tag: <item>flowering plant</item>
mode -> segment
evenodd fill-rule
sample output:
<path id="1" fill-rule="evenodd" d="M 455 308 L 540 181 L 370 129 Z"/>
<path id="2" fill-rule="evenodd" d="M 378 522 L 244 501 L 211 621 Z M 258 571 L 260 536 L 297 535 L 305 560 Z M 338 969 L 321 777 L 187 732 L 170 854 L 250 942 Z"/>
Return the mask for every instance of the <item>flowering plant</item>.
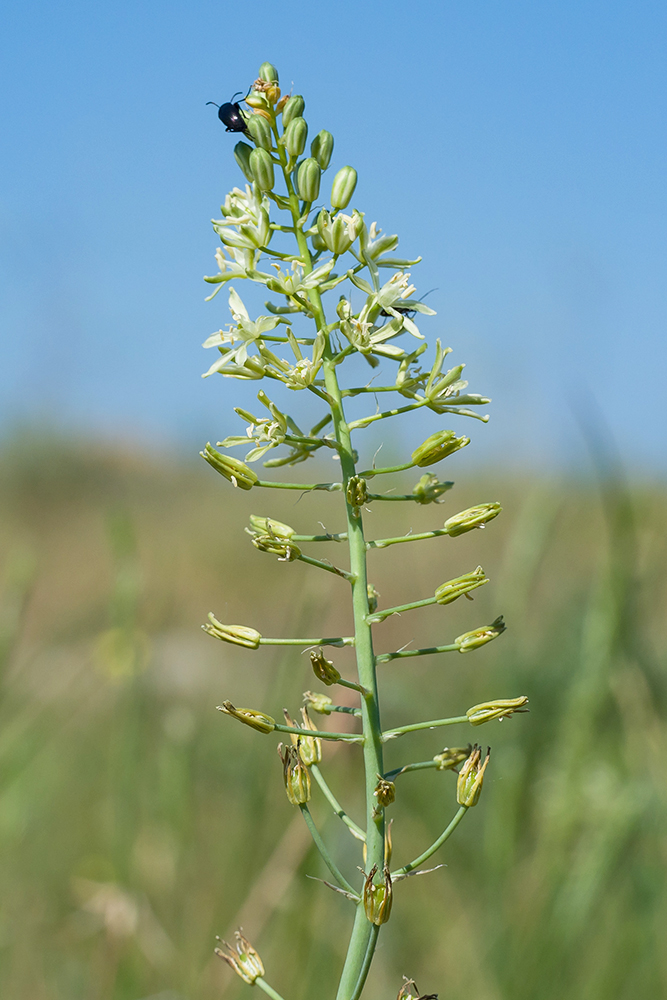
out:
<path id="1" fill-rule="evenodd" d="M 374 479 L 436 464 L 469 444 L 471 439 L 445 428 L 429 436 L 404 462 L 382 469 L 369 462 L 360 472 L 352 435 L 375 423 L 425 407 L 436 413 L 488 420 L 477 411 L 490 400 L 468 391 L 461 364 L 445 371 L 444 363 L 450 351 L 437 340 L 431 366 L 418 363 L 428 348 L 415 318 L 435 313 L 415 296 L 408 269 L 420 262 L 394 256 L 399 237 L 385 234 L 359 210 L 344 214 L 354 194 L 358 174 L 346 165 L 334 175 L 328 207 L 317 208 L 322 175 L 330 165 L 335 141 L 329 131 L 320 131 L 311 142 L 310 156 L 303 158 L 308 133 L 303 96 L 281 96 L 276 68 L 264 62 L 239 114 L 245 137 L 235 147 L 234 156 L 248 183 L 229 192 L 214 228 L 222 243 L 216 254 L 218 273 L 205 279 L 216 287 L 210 299 L 233 281 L 252 281 L 279 298 L 265 303 L 268 314 L 252 319 L 235 286 L 228 289 L 231 323 L 204 342 L 220 354 L 205 374 L 281 384 L 294 392 L 308 392 L 320 410 L 307 431 L 261 389 L 257 396 L 263 415 L 235 408 L 247 425 L 245 435 L 227 437 L 217 448 L 248 447 L 243 461 L 206 445 L 202 457 L 235 487 L 248 491 L 271 489 L 338 492 L 345 528 L 336 534 L 307 535 L 266 515 L 251 515 L 249 533 L 255 548 L 287 562 L 300 561 L 341 578 L 349 588 L 354 627 L 351 635 L 269 638 L 250 626 L 222 624 L 211 614 L 204 630 L 217 639 L 256 651 L 269 644 L 309 648 L 314 675 L 326 687 L 344 686 L 356 692 L 359 707 L 339 706 L 326 694 L 307 691 L 299 724 L 286 715 L 284 724 L 262 711 L 223 703 L 220 711 L 263 734 L 277 732 L 290 740 L 279 746 L 288 801 L 300 809 L 334 881 L 328 885 L 349 899 L 354 911 L 352 932 L 336 1000 L 358 1000 L 366 983 L 381 926 L 390 919 L 396 883 L 416 872 L 435 854 L 478 800 L 489 759 L 477 745 L 444 749 L 431 759 L 384 772 L 383 744 L 415 731 L 461 724 L 475 726 L 525 710 L 527 697 L 489 701 L 457 716 L 381 729 L 377 668 L 392 659 L 472 651 L 499 637 L 505 628 L 502 617 L 438 646 L 374 653 L 373 628 L 391 615 L 430 605 L 448 605 L 489 582 L 481 567 L 441 584 L 431 596 L 378 611 L 376 591 L 367 578 L 367 557 L 375 549 L 444 536 L 454 537 L 485 526 L 502 511 L 498 503 L 482 503 L 456 514 L 431 531 L 373 540 L 364 538 L 363 509 L 386 500 L 437 505 L 452 485 L 430 472 L 422 475 L 408 495 L 371 492 Z M 391 828 L 385 825 L 385 809 L 396 799 L 395 778 L 408 772 L 428 767 L 458 771 L 457 808 L 449 824 L 417 858 L 391 869 Z M 334 796 L 320 768 L 323 741 L 344 741 L 359 746 L 365 770 L 366 813 L 364 825 L 356 823 Z M 363 878 L 344 874 L 332 857 L 308 810 L 314 782 L 355 839 L 364 864 Z M 267 468 L 296 465 L 328 449 L 339 462 L 338 481 L 306 484 L 264 479 L 251 467 L 261 459 Z M 248 984 L 256 984 L 275 1000 L 283 1000 L 266 980 L 263 964 L 253 946 L 239 933 L 236 946 L 216 950 Z M 394 380 L 382 385 L 347 385 L 341 375 L 344 362 L 358 354 L 373 370 L 382 363 L 395 365 Z M 404 403 L 351 420 L 346 413 L 346 400 L 366 394 L 395 393 Z M 344 710 L 358 721 L 358 732 L 334 732 L 316 727 L 308 710 L 326 715 Z M 323 653 L 325 647 L 354 647 L 358 675 L 347 680 Z M 304 553 L 303 547 L 346 543 L 349 555 L 348 569 Z M 292 241 L 290 253 L 270 246 L 279 233 Z M 325 295 L 336 292 L 336 307 L 325 308 Z M 400 997 L 412 997 L 412 980 L 402 987 Z M 295 326 L 305 320 L 312 326 L 305 336 Z"/>

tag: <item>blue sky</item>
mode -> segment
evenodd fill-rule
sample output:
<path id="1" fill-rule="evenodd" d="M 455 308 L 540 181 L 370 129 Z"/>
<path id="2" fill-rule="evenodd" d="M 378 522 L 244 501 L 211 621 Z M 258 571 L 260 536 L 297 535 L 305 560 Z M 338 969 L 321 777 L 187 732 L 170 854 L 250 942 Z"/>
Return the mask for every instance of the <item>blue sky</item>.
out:
<path id="1" fill-rule="evenodd" d="M 209 224 L 227 190 L 241 179 L 232 157 L 234 137 L 225 133 L 207 100 L 223 101 L 250 84 L 264 58 L 279 66 L 283 87 L 305 94 L 311 134 L 326 127 L 337 137 L 333 168 L 351 162 L 360 172 L 354 204 L 388 231 L 400 233 L 403 253 L 425 257 L 411 276 L 438 314 L 421 328 L 454 348 L 453 362 L 466 361 L 471 389 L 493 396 L 492 423 L 472 426 L 477 455 L 513 464 L 528 461 L 558 467 L 581 461 L 584 452 L 574 410 L 599 410 L 628 464 L 649 471 L 666 472 L 667 160 L 667 8 L 660 2 L 453 2 L 311 3 L 300 5 L 161 2 L 13 2 L 6 3 L 0 42 L 4 152 L 0 166 L 2 361 L 0 369 L 0 433 L 27 422 L 189 449 L 236 429 L 228 416 L 231 404 L 251 404 L 255 389 L 218 378 L 199 379 L 211 360 L 199 344 L 228 319 L 225 295 L 204 304 L 216 241 Z"/>

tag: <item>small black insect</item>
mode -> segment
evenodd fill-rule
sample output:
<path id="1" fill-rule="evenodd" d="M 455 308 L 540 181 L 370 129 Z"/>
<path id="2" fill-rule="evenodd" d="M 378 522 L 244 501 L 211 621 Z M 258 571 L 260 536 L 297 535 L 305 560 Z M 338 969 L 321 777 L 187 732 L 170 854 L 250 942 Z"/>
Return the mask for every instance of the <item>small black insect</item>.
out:
<path id="1" fill-rule="evenodd" d="M 403 306 L 395 306 L 393 307 L 395 311 L 406 316 L 410 319 L 414 318 L 418 310 L 405 305 Z M 379 315 L 383 317 L 390 317 L 392 314 L 382 308 Z M 424 298 L 432 292 L 438 290 L 434 288 L 425 293 L 421 297 L 417 302 L 422 302 Z"/>
<path id="2" fill-rule="evenodd" d="M 212 102 L 207 102 L 207 105 L 211 104 L 218 107 L 218 116 L 220 120 L 226 127 L 226 132 L 247 132 L 247 126 L 244 118 L 242 114 L 239 102 L 234 103 L 234 98 L 243 92 L 237 92 L 229 101 L 220 106 Z"/>

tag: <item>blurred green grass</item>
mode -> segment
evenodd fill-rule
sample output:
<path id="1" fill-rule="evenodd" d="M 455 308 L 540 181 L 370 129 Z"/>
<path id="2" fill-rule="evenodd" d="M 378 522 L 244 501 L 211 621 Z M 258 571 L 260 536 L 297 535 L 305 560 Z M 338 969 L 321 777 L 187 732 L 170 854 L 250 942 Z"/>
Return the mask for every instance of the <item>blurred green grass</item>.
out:
<path id="1" fill-rule="evenodd" d="M 242 529 L 250 512 L 275 516 L 304 532 L 338 528 L 335 496 L 278 497 L 237 492 L 207 469 L 93 445 L 18 439 L 0 455 L 0 676 L 0 852 L 0 995 L 15 1000 L 235 1000 L 249 990 L 211 954 L 216 932 L 226 937 L 240 923 L 262 953 L 270 982 L 289 1000 L 331 995 L 347 942 L 352 913 L 347 902 L 304 875 L 326 875 L 282 789 L 274 738 L 247 731 L 214 711 L 224 697 L 279 715 L 284 704 L 295 714 L 304 688 L 317 686 L 302 655 L 264 649 L 253 653 L 218 644 L 198 629 L 210 609 L 224 621 L 250 624 L 266 634 L 346 631 L 345 584 L 300 564 L 284 565 L 254 550 Z M 395 997 L 403 973 L 443 1000 L 634 1000 L 667 995 L 666 888 L 667 723 L 665 717 L 666 589 L 665 488 L 658 484 L 632 484 L 608 468 L 596 482 L 542 481 L 493 473 L 459 483 L 440 508 L 376 503 L 366 522 L 370 538 L 431 527 L 468 504 L 500 499 L 506 511 L 483 532 L 372 553 L 372 576 L 385 607 L 430 594 L 440 582 L 482 563 L 492 581 L 469 602 L 411 613 L 376 628 L 377 650 L 447 640 L 504 612 L 509 632 L 476 654 L 419 658 L 381 667 L 385 725 L 463 712 L 479 700 L 528 694 L 532 713 L 473 732 L 417 733 L 387 746 L 387 767 L 433 756 L 447 742 L 465 744 L 471 735 L 493 745 L 492 764 L 480 803 L 435 860 L 448 866 L 400 884 L 368 986 L 368 998 Z M 398 779 L 393 856 L 403 863 L 431 842 L 455 811 L 453 775 L 427 771 Z M 358 750 L 329 747 L 323 763 L 331 785 L 355 817 L 361 816 Z M 314 793 L 313 810 L 348 875 L 362 862 L 357 846 Z M 342 649 L 333 658 L 347 669 L 350 653 Z"/>

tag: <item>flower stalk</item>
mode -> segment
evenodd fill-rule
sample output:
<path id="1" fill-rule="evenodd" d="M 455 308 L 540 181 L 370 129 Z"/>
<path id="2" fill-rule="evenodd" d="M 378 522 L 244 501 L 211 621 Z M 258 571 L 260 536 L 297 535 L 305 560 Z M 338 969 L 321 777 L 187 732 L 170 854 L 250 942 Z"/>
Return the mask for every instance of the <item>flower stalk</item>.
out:
<path id="1" fill-rule="evenodd" d="M 217 448 L 249 447 L 242 460 L 206 444 L 201 456 L 234 488 L 326 492 L 339 495 L 339 530 L 311 536 L 266 515 L 251 515 L 249 533 L 255 549 L 285 562 L 333 573 L 347 585 L 353 626 L 352 635 L 314 638 L 266 637 L 252 626 L 223 624 L 212 613 L 203 628 L 213 638 L 259 653 L 264 645 L 308 648 L 316 682 L 327 688 L 340 685 L 355 693 L 357 706 L 337 705 L 322 691 L 306 691 L 299 725 L 285 712 L 286 725 L 275 721 L 276 706 L 267 706 L 273 715 L 224 702 L 220 711 L 266 735 L 275 732 L 291 738 L 279 747 L 287 800 L 299 808 L 321 857 L 338 885 L 332 887 L 356 905 L 351 935 L 337 990 L 337 1000 L 360 1000 L 383 923 L 389 920 L 394 902 L 394 882 L 419 867 L 445 843 L 479 794 L 488 759 L 482 764 L 476 749 L 455 748 L 385 773 L 383 762 L 384 743 L 412 732 L 458 724 L 476 725 L 524 710 L 525 699 L 508 699 L 477 705 L 466 714 L 382 730 L 377 666 L 391 660 L 438 653 L 474 651 L 500 635 L 505 627 L 502 618 L 459 636 L 450 644 L 375 654 L 372 629 L 391 615 L 431 605 L 447 606 L 488 582 L 481 567 L 441 584 L 431 596 L 377 611 L 378 595 L 370 582 L 368 560 L 375 550 L 411 541 L 450 538 L 484 526 L 501 512 L 499 503 L 484 503 L 452 516 L 432 531 L 367 541 L 364 530 L 364 511 L 374 501 L 440 504 L 454 484 L 429 470 L 408 493 L 368 491 L 371 480 L 438 464 L 470 444 L 470 438 L 450 429 L 440 429 L 417 446 L 405 460 L 382 468 L 360 462 L 352 435 L 391 417 L 407 419 L 424 407 L 435 413 L 488 420 L 471 409 L 490 400 L 468 391 L 461 363 L 445 372 L 442 365 L 450 350 L 437 341 L 431 367 L 418 366 L 427 346 L 415 318 L 436 314 L 415 296 L 409 269 L 420 262 L 394 256 L 399 237 L 384 233 L 352 204 L 358 173 L 350 164 L 339 167 L 330 186 L 324 175 L 334 157 L 334 137 L 323 128 L 306 148 L 309 128 L 302 95 L 282 97 L 276 68 L 265 62 L 246 99 L 244 140 L 233 151 L 247 184 L 229 193 L 214 228 L 222 243 L 216 254 L 219 273 L 205 279 L 216 287 L 210 299 L 228 285 L 231 322 L 204 343 L 220 355 L 206 373 L 308 394 L 313 401 L 312 429 L 304 429 L 263 390 L 259 391 L 260 417 L 238 406 L 235 413 L 248 424 L 245 434 L 226 438 Z M 384 813 L 395 801 L 394 777 L 416 770 L 455 771 L 460 764 L 458 810 L 449 825 L 420 856 L 390 873 L 391 835 Z M 354 822 L 330 789 L 320 766 L 327 753 L 321 741 L 357 744 L 364 772 L 365 816 L 363 824 Z M 344 876 L 310 812 L 313 792 L 321 796 L 363 848 L 364 880 Z M 309 461 L 316 453 L 337 459 L 335 481 L 307 484 L 260 478 L 253 467 L 260 459 L 269 470 Z M 264 980 L 264 968 L 246 939 L 221 955 L 248 983 L 255 983 L 274 1000 L 283 1000 Z M 350 384 L 344 373 L 344 362 L 355 354 L 372 368 L 395 366 L 394 381 L 378 387 Z M 344 402 L 366 392 L 394 392 L 399 399 L 376 413 L 350 421 Z M 266 303 L 267 314 L 253 319 L 233 283 L 254 282 L 272 297 Z M 353 648 L 357 678 L 347 680 L 323 653 L 324 646 Z M 304 552 L 303 545 L 333 541 L 347 550 L 347 565 L 339 566 Z M 357 733 L 317 729 L 306 708 L 325 716 L 347 713 Z"/>

